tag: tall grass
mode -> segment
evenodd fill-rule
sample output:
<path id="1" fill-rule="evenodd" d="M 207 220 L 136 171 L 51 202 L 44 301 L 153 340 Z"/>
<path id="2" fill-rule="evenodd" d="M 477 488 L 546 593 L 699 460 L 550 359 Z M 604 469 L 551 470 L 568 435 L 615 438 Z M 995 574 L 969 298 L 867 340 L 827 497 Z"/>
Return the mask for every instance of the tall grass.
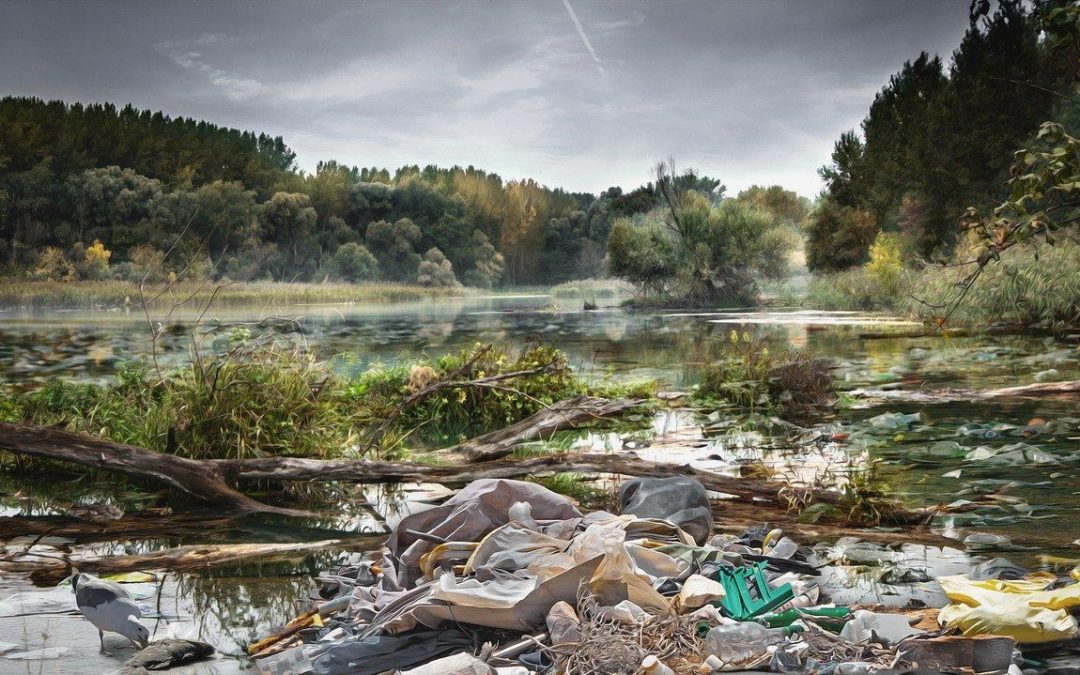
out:
<path id="1" fill-rule="evenodd" d="M 1057 332 L 1080 328 L 1080 245 L 1070 239 L 1062 239 L 1054 246 L 1042 246 L 1037 250 L 1015 248 L 987 266 L 949 319 L 950 323 L 975 326 L 996 324 L 1014 327 L 1042 329 Z M 959 294 L 958 284 L 971 268 L 926 268 L 918 277 L 910 293 L 901 298 L 901 309 L 915 317 L 932 320 L 940 316 L 942 310 L 933 306 Z"/>
<path id="2" fill-rule="evenodd" d="M 1063 237 L 1055 246 L 1042 245 L 1037 249 L 1012 249 L 999 260 L 987 265 L 948 319 L 951 325 L 977 327 L 1002 326 L 1058 332 L 1080 328 L 1080 243 Z M 961 295 L 960 283 L 974 270 L 971 265 L 957 266 L 930 266 L 917 270 L 905 270 L 895 285 L 884 284 L 866 267 L 828 275 L 815 276 L 810 282 L 804 305 L 827 310 L 869 310 L 895 312 L 911 317 L 932 322 L 941 318 L 949 301 Z M 966 257 L 963 251 L 957 254 L 958 259 Z"/>
<path id="3" fill-rule="evenodd" d="M 612 299 L 624 296 L 630 296 L 633 292 L 633 288 L 624 282 L 612 279 L 582 279 L 565 282 L 555 286 L 551 289 L 551 293 L 554 298 L 583 298 L 587 300 L 602 299 Z"/>
<path id="4" fill-rule="evenodd" d="M 475 290 L 463 288 L 423 287 L 414 285 L 380 282 L 357 284 L 331 283 L 296 283 L 263 281 L 226 284 L 218 290 L 214 300 L 217 305 L 278 304 L 282 305 L 324 303 L 394 303 L 473 294 Z M 35 281 L 6 278 L 0 282 L 0 307 L 85 308 L 105 308 L 137 305 L 141 302 L 138 283 L 117 280 L 67 282 L 57 281 Z M 195 294 L 205 297 L 214 289 L 214 283 L 183 281 L 175 284 L 170 291 L 157 299 L 152 306 L 169 306 L 177 300 Z M 146 297 L 153 297 L 158 287 L 148 287 Z"/>
<path id="5" fill-rule="evenodd" d="M 868 272 L 864 266 L 836 273 L 812 276 L 807 286 L 804 306 L 829 311 L 843 310 L 856 311 L 898 311 L 902 305 L 902 295 L 915 276 L 909 272 L 905 273 L 903 280 L 900 284 L 891 284 L 883 283 Z"/>

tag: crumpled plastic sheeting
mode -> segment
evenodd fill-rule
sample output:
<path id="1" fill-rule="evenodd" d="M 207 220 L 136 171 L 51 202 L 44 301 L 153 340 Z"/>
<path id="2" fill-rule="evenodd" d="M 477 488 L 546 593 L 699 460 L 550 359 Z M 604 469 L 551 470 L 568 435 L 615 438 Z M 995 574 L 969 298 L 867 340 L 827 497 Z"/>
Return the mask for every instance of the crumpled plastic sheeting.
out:
<path id="1" fill-rule="evenodd" d="M 965 576 L 942 577 L 938 581 L 952 603 L 940 611 L 938 619 L 942 626 L 961 631 L 965 636 L 988 634 L 1012 637 L 1022 644 L 1034 644 L 1074 638 L 1080 633 L 1076 619 L 1067 611 L 1080 605 L 1080 583 L 1051 590 L 1043 590 L 1056 578 L 1048 574 L 1033 574 L 1022 580 L 991 580 L 975 581 Z"/>
<path id="2" fill-rule="evenodd" d="M 528 632 L 543 625 L 550 608 L 559 601 L 574 603 L 583 580 L 603 605 L 614 605 L 626 599 L 655 615 L 671 612 L 669 601 L 652 587 L 656 578 L 683 578 L 689 573 L 689 564 L 645 547 L 626 542 L 626 525 L 636 522 L 632 516 L 610 516 L 608 521 L 592 523 L 584 532 L 565 542 L 565 551 L 558 551 L 551 537 L 537 532 L 532 540 L 550 552 L 538 555 L 521 523 L 508 524 L 490 535 L 496 541 L 512 541 L 526 552 L 519 559 L 513 549 L 500 559 L 503 568 L 484 567 L 476 577 L 460 580 L 449 572 L 440 574 L 427 588 L 428 594 L 415 596 L 415 602 L 391 619 L 388 612 L 373 619 L 373 624 L 381 622 L 383 630 L 398 633 L 420 624 L 434 628 L 447 621 Z M 482 542 L 477 552 L 493 550 Z M 515 561 L 522 566 L 510 570 Z"/>
<path id="3" fill-rule="evenodd" d="M 879 582 L 876 574 L 864 568 L 837 566 L 820 568 L 819 586 L 832 602 L 840 606 L 866 605 L 895 608 L 904 608 L 913 606 L 942 607 L 948 604 L 948 600 L 937 581 L 902 584 L 888 584 Z"/>
<path id="4" fill-rule="evenodd" d="M 685 476 L 674 476 L 665 478 L 637 478 L 622 483 L 619 496 L 621 513 L 635 515 L 645 518 L 663 518 L 680 527 L 694 538 L 696 544 L 701 545 L 711 536 L 713 523 L 710 503 L 707 492 L 700 482 Z"/>
<path id="5" fill-rule="evenodd" d="M 421 557 L 436 545 L 409 534 L 409 530 L 423 532 L 452 541 L 477 541 L 496 528 L 509 522 L 509 509 L 514 503 L 523 502 L 530 504 L 532 517 L 538 521 L 582 518 L 581 512 L 566 498 L 535 483 L 503 479 L 481 479 L 471 483 L 440 506 L 403 518 L 390 536 L 387 543 L 391 556 L 404 563 L 398 571 L 398 583 L 403 587 L 411 586 L 418 576 Z"/>
<path id="6" fill-rule="evenodd" d="M 372 636 L 361 638 L 352 638 L 331 644 L 321 649 L 314 659 L 312 672 L 316 675 L 338 675 L 342 673 L 353 675 L 375 675 L 386 671 L 418 665 L 455 652 L 471 650 L 474 646 L 473 638 L 456 628 L 436 631 L 417 631 L 401 636 Z"/>
<path id="7" fill-rule="evenodd" d="M 550 608 L 561 600 L 574 605 L 583 581 L 605 606 L 630 601 L 654 615 L 671 613 L 671 602 L 654 589 L 660 579 L 682 580 L 690 574 L 691 564 L 656 550 L 655 546 L 665 542 L 692 543 L 692 537 L 669 522 L 595 512 L 585 517 L 572 515 L 567 520 L 540 522 L 506 496 L 507 491 L 522 496 L 515 481 L 489 481 L 488 505 L 507 503 L 508 517 L 522 518 L 496 527 L 482 536 L 465 565 L 468 578 L 458 578 L 450 570 L 432 569 L 434 578 L 406 591 L 382 586 L 356 587 L 350 597 L 351 614 L 371 621 L 367 634 L 378 632 L 396 634 L 421 626 L 435 628 L 450 622 L 529 632 L 543 625 Z M 391 561 L 384 555 L 384 577 L 395 577 Z M 500 519 L 492 510 L 484 517 L 488 525 Z M 463 512 L 455 507 L 449 512 L 451 520 Z"/>

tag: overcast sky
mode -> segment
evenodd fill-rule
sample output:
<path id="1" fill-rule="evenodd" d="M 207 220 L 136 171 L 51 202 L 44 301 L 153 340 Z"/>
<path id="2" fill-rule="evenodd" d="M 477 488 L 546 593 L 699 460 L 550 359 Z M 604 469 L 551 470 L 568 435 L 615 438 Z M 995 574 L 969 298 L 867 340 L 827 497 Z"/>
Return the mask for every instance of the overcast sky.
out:
<path id="1" fill-rule="evenodd" d="M 306 171 L 325 158 L 363 166 L 472 164 L 509 178 L 532 177 L 551 186 L 595 192 L 613 184 L 631 188 L 647 181 L 652 164 L 668 156 L 724 181 L 734 191 L 755 183 L 778 183 L 812 197 L 821 187 L 815 169 L 827 161 L 836 136 L 858 125 L 874 95 L 902 62 L 925 50 L 949 56 L 966 29 L 968 0 L 810 0 L 599 2 L 594 0 L 333 2 L 237 1 L 158 2 L 121 0 L 61 2 L 0 1 L 0 93 L 84 101 L 111 101 L 283 136 Z"/>

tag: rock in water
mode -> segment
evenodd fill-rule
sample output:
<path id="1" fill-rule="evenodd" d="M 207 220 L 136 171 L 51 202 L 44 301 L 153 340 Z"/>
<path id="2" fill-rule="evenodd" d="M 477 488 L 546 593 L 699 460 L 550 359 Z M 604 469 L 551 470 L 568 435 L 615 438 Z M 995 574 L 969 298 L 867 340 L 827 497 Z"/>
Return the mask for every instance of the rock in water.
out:
<path id="1" fill-rule="evenodd" d="M 204 642 L 191 640 L 170 638 L 153 642 L 145 648 L 127 660 L 119 671 L 119 675 L 149 675 L 150 670 L 163 670 L 212 656 L 215 651 L 214 647 Z"/>

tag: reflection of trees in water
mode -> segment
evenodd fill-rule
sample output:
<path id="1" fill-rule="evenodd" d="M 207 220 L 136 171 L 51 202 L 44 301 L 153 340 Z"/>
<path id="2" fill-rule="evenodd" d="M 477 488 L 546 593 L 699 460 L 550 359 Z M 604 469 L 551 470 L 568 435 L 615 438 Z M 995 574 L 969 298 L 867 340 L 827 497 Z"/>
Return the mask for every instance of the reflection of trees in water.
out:
<path id="1" fill-rule="evenodd" d="M 313 573 L 314 569 L 305 569 L 300 576 L 296 576 L 298 569 L 283 570 L 280 565 L 264 565 L 259 571 L 265 576 L 176 575 L 176 596 L 162 600 L 161 612 L 172 617 L 192 616 L 196 637 L 215 645 L 221 653 L 232 656 L 245 656 L 246 645 L 261 638 L 278 629 L 310 605 L 309 595 L 315 585 L 308 575 Z M 334 555 L 313 557 L 313 568 L 327 568 L 337 561 Z M 295 576 L 279 576 L 287 572 Z M 181 624 L 177 632 L 184 632 Z"/>

